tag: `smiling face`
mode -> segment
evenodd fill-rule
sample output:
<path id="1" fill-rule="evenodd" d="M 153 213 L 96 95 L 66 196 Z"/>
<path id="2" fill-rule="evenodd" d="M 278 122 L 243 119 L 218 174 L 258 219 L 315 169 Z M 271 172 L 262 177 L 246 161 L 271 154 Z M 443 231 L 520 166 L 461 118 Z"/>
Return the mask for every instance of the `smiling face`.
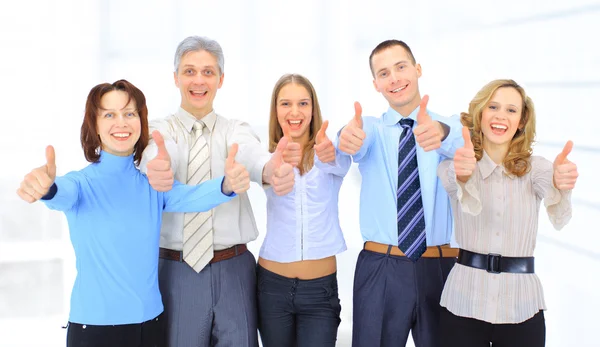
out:
<path id="1" fill-rule="evenodd" d="M 181 96 L 181 107 L 199 119 L 209 113 L 213 110 L 213 102 L 216 96 L 217 90 L 222 86 L 224 75 L 220 72 L 217 60 L 212 54 L 204 50 L 188 52 L 182 57 L 178 68 L 174 75 L 175 84 L 179 88 Z"/>
<path id="2" fill-rule="evenodd" d="M 521 120 L 523 100 L 521 94 L 515 89 L 511 87 L 503 87 L 496 90 L 482 112 L 481 125 L 481 129 L 483 133 L 483 146 L 486 151 L 495 147 L 509 148 L 510 143 L 518 129 L 522 128 Z"/>
<path id="3" fill-rule="evenodd" d="M 304 144 L 308 141 L 310 125 L 312 120 L 312 114 L 313 104 L 309 92 L 304 86 L 294 83 L 290 83 L 281 88 L 277 97 L 276 104 L 277 117 L 279 124 L 282 128 L 287 125 L 289 127 L 291 136 L 294 141 Z"/>
<path id="4" fill-rule="evenodd" d="M 374 77 L 373 83 L 376 90 L 382 94 L 388 102 L 391 107 L 402 115 L 407 116 L 416 109 L 420 102 L 420 97 L 418 85 L 418 80 L 421 76 L 421 65 L 413 63 L 412 58 L 403 46 L 398 45 L 394 45 L 383 50 L 373 55 L 371 61 Z"/>
<path id="5" fill-rule="evenodd" d="M 133 154 L 135 146 L 140 137 L 141 131 L 141 124 L 135 102 L 126 92 L 119 90 L 113 90 L 103 95 L 100 102 L 101 107 L 97 112 L 96 125 L 97 131 L 101 141 L 101 147 L 104 151 L 117 156 L 127 156 Z"/>

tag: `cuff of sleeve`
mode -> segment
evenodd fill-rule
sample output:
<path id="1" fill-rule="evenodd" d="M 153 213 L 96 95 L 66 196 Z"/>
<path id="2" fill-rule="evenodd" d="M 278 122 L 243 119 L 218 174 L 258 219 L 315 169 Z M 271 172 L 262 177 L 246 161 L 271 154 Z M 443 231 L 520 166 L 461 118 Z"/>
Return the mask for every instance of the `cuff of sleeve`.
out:
<path id="1" fill-rule="evenodd" d="M 233 198 L 234 197 L 238 195 L 236 193 L 232 191 L 232 193 L 230 194 L 226 194 L 223 192 L 223 188 L 225 176 L 223 176 L 221 181 L 220 188 L 221 192 L 224 196 L 231 197 Z"/>
<path id="2" fill-rule="evenodd" d="M 547 197 L 544 198 L 544 206 L 546 207 L 548 215 L 555 229 L 560 230 L 570 221 L 572 215 L 571 198 L 572 190 L 563 191 L 552 187 Z"/>
<path id="3" fill-rule="evenodd" d="M 271 155 L 265 155 L 258 158 L 257 159 L 253 167 L 249 172 L 250 176 L 250 180 L 257 183 L 261 185 L 263 185 L 263 171 L 265 166 L 269 161 L 271 159 Z"/>
<path id="4" fill-rule="evenodd" d="M 42 197 L 41 200 L 51 200 L 56 194 L 58 190 L 56 183 L 53 183 L 53 184 L 50 188 L 47 194 Z"/>
<path id="5" fill-rule="evenodd" d="M 452 169 L 451 177 L 454 182 L 456 182 L 457 190 L 457 197 L 461 207 L 462 211 L 471 215 L 478 215 L 482 209 L 482 205 L 479 196 L 479 192 L 474 182 L 473 175 L 468 179 L 466 183 L 464 183 L 458 180 L 453 170 Z"/>

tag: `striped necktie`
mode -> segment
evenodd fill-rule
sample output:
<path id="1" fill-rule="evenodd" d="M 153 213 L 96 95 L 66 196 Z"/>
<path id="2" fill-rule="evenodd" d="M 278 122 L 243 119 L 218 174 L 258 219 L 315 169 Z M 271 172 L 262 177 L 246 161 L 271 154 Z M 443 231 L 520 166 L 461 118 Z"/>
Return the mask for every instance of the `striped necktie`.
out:
<path id="1" fill-rule="evenodd" d="M 407 257 L 414 261 L 418 260 L 426 249 L 426 238 L 424 212 L 422 200 L 416 152 L 416 145 L 414 136 L 412 130 L 413 120 L 408 118 L 404 118 L 400 120 L 400 124 L 403 129 L 399 142 L 398 155 L 398 178 L 397 201 L 398 245 Z"/>
<path id="2" fill-rule="evenodd" d="M 210 261 L 213 257 L 213 239 L 212 210 L 206 212 L 192 213 L 184 213 L 184 219 L 183 242 L 183 255 L 184 261 L 192 267 L 196 272 L 200 272 Z M 188 164 L 187 179 L 186 183 L 189 185 L 196 185 L 208 180 L 211 178 L 210 160 L 209 146 L 203 134 L 203 130 L 204 124 L 200 121 L 196 121 L 193 127 L 191 139 L 192 146 L 190 148 Z"/>

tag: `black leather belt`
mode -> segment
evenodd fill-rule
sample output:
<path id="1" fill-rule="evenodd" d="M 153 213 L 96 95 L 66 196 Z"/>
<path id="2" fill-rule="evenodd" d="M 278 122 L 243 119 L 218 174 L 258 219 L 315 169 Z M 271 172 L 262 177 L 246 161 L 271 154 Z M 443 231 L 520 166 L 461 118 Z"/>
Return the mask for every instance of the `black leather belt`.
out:
<path id="1" fill-rule="evenodd" d="M 460 249 L 459 251 L 457 263 L 474 268 L 485 270 L 490 273 L 500 273 L 504 272 L 511 273 L 534 273 L 534 257 L 506 257 L 499 254 L 482 254 Z"/>

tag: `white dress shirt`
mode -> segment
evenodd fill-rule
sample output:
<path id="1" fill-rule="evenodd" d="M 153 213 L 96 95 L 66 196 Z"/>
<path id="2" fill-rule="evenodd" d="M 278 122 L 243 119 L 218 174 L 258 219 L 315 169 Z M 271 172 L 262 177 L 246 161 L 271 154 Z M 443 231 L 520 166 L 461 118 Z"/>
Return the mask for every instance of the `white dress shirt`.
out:
<path id="1" fill-rule="evenodd" d="M 339 224 L 338 211 L 338 200 L 339 192 L 343 179 L 350 167 L 351 161 L 349 156 L 338 155 L 333 163 L 321 163 L 315 155 L 314 165 L 311 170 L 303 175 L 294 167 L 295 183 L 292 192 L 283 196 L 277 196 L 270 187 L 266 189 L 267 201 L 267 233 L 260 251 L 260 257 L 269 260 L 284 263 L 306 260 L 322 259 L 346 251 L 346 244 Z"/>
<path id="2" fill-rule="evenodd" d="M 509 257 L 531 257 L 534 253 L 538 228 L 538 219 L 540 204 L 543 199 L 550 220 L 556 229 L 561 229 L 571 219 L 571 190 L 565 191 L 556 189 L 553 184 L 553 167 L 551 162 L 539 156 L 531 156 L 531 171 L 520 178 L 508 173 L 502 165 L 496 165 L 484 150 L 483 157 L 477 163 L 477 168 L 465 184 L 457 181 L 452 160 L 441 162 L 438 170 L 438 174 L 451 199 L 452 207 L 456 225 L 456 239 L 460 248 L 483 254 L 494 253 Z M 506 273 L 494 274 L 483 270 L 456 264 L 451 271 L 445 284 L 440 303 L 455 315 L 472 318 L 496 324 L 520 323 L 532 317 L 541 310 L 546 308 L 541 284 L 536 274 L 518 273 Z"/>
<path id="3" fill-rule="evenodd" d="M 224 175 L 225 164 L 229 149 L 234 142 L 240 145 L 235 160 L 245 166 L 249 173 L 251 181 L 263 185 L 262 174 L 264 166 L 271 158 L 271 154 L 262 146 L 258 137 L 247 123 L 236 120 L 230 120 L 218 115 L 213 111 L 200 120 L 207 126 L 202 130 L 210 149 L 211 178 L 218 177 Z M 220 205 L 213 209 L 214 250 L 220 250 L 255 240 L 258 235 L 258 231 L 249 199 L 247 193 L 242 193 L 228 202 Z M 175 179 L 181 182 L 187 182 L 187 174 L 189 150 L 191 144 L 192 128 L 196 118 L 180 107 L 177 113 L 166 118 L 149 122 L 150 132 L 157 130 L 161 133 L 165 140 L 165 144 L 171 158 Z M 161 230 L 160 247 L 176 250 L 182 250 L 183 244 L 184 213 L 164 213 Z M 157 155 L 157 146 L 151 139 L 149 145 L 145 150 L 139 168 L 145 173 L 147 163 Z"/>

